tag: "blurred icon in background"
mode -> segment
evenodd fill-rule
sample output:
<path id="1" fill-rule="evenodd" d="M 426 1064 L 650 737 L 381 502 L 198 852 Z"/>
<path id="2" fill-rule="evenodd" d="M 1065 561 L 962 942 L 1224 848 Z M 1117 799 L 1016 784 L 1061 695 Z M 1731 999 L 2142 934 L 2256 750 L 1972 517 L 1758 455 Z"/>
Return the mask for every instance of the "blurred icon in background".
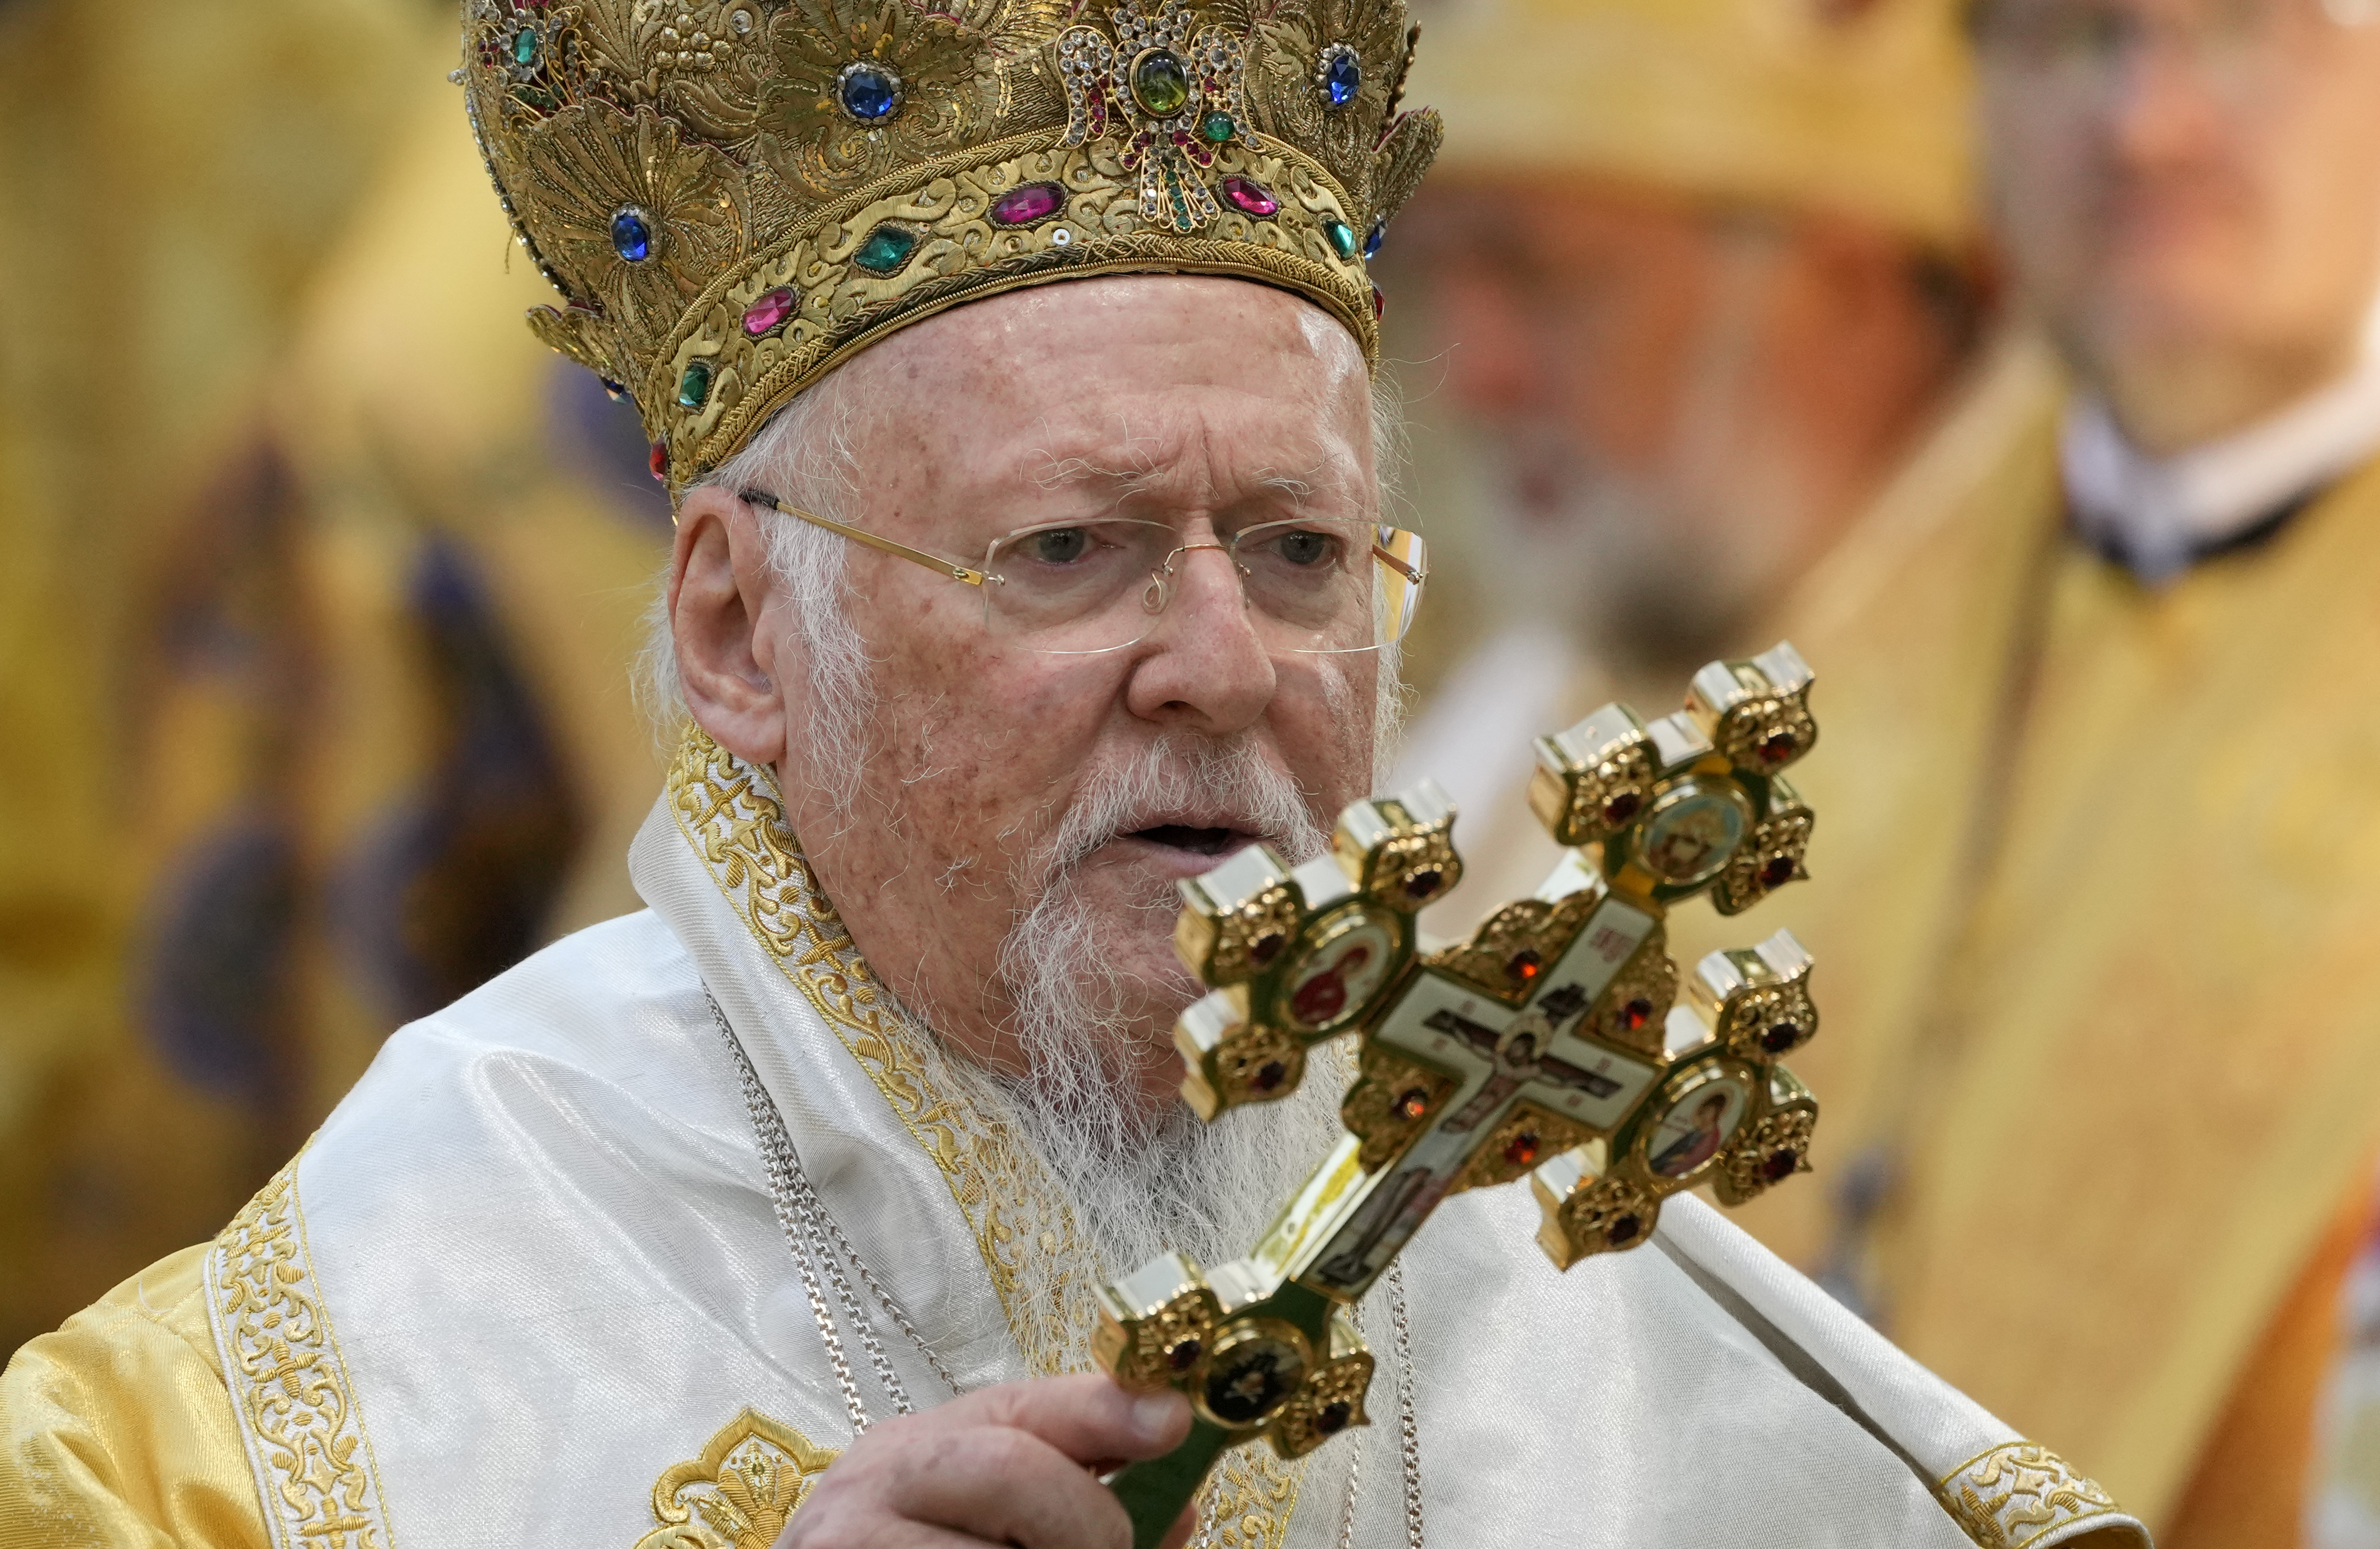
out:
<path id="1" fill-rule="evenodd" d="M 621 858 L 658 777 L 625 673 L 669 527 L 633 411 L 540 345 L 517 320 L 548 288 L 512 245 L 450 86 L 455 11 L 446 0 L 17 1 L 0 8 L 0 177 L 13 218 L 0 254 L 0 1348 L 12 1349 L 166 1250 L 211 1237 L 311 1130 L 399 1023 L 451 1000 L 560 933 L 637 907 Z"/>

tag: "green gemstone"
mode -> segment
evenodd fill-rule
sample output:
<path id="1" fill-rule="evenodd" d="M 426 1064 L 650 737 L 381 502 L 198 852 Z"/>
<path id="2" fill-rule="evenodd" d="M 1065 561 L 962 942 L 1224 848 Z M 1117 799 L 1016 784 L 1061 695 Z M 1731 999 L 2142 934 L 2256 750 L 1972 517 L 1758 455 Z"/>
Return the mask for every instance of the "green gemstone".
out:
<path id="1" fill-rule="evenodd" d="M 1191 86 L 1186 67 L 1180 57 L 1167 49 L 1149 49 L 1141 54 L 1131 67 L 1130 85 L 1136 103 L 1150 116 L 1166 119 L 1180 112 L 1190 101 Z"/>
<path id="2" fill-rule="evenodd" d="M 1352 260 L 1357 252 L 1357 244 L 1354 233 L 1345 223 L 1334 219 L 1324 222 L 1324 233 L 1341 258 Z"/>
<path id="3" fill-rule="evenodd" d="M 677 403 L 686 409 L 699 409 L 707 401 L 712 386 L 713 366 L 708 359 L 697 359 L 689 363 L 681 377 L 677 391 Z"/>
<path id="4" fill-rule="evenodd" d="M 889 274 L 900 270 L 920 242 L 919 234 L 908 228 L 887 222 L 875 227 L 855 251 L 852 262 L 863 270 L 879 274 Z"/>
<path id="5" fill-rule="evenodd" d="M 539 44 L 538 35 L 534 27 L 523 26 L 515 35 L 512 41 L 511 52 L 515 64 L 523 67 L 530 66 L 537 58 Z"/>
<path id="6" fill-rule="evenodd" d="M 1233 121 L 1229 114 L 1220 111 L 1208 113 L 1201 123 L 1200 132 L 1206 140 L 1212 143 L 1220 144 L 1230 140 L 1234 130 Z"/>

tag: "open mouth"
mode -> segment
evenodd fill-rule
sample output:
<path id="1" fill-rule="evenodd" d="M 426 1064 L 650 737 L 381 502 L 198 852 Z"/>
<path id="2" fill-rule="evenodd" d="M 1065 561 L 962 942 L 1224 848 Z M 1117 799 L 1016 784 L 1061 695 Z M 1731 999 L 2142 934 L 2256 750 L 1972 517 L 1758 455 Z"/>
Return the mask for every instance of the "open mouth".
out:
<path id="1" fill-rule="evenodd" d="M 1162 824 L 1133 833 L 1130 837 L 1206 857 L 1220 857 L 1245 843 L 1247 836 L 1232 829 L 1218 827 L 1197 827 L 1180 824 Z"/>

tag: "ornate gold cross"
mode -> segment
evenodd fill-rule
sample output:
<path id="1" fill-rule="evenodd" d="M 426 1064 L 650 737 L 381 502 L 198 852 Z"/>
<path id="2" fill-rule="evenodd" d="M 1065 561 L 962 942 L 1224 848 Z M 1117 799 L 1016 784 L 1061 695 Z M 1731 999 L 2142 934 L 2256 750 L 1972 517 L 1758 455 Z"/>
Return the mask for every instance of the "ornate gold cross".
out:
<path id="1" fill-rule="evenodd" d="M 1530 805 L 1568 853 L 1536 896 L 1497 909 L 1466 943 L 1424 951 L 1414 917 L 1460 880 L 1451 805 L 1433 785 L 1345 809 L 1329 855 L 1293 869 L 1261 845 L 1186 883 L 1176 948 L 1213 989 L 1178 1021 L 1186 1098 L 1204 1118 L 1294 1091 L 1317 1043 L 1356 1033 L 1359 1071 L 1341 1107 L 1347 1133 L 1247 1257 L 1208 1270 L 1169 1254 L 1103 1290 L 1099 1360 L 1126 1387 L 1184 1390 L 1197 1418 L 1190 1437 L 1168 1458 L 1129 1467 L 1110 1482 L 1133 1515 L 1139 1549 L 1158 1543 L 1222 1449 L 1265 1435 L 1289 1458 L 1360 1422 L 1374 1360 L 1343 1311 L 1369 1287 L 1443 1198 L 1527 1176 L 1544 1214 L 1537 1240 L 1558 1267 L 1648 1239 L 1665 1197 L 1708 1181 L 1723 1203 L 1737 1204 L 1806 1166 L 1816 1102 L 1778 1059 L 1815 1032 L 1807 954 L 1789 933 L 1703 959 L 1682 1004 L 1663 924 L 1670 905 L 1704 892 L 1729 916 L 1800 876 L 1813 816 L 1781 774 L 1817 738 L 1805 701 L 1813 675 L 1791 645 L 1745 661 L 1710 664 L 1694 677 L 1683 712 L 1649 723 L 1617 704 L 1538 744 Z"/>

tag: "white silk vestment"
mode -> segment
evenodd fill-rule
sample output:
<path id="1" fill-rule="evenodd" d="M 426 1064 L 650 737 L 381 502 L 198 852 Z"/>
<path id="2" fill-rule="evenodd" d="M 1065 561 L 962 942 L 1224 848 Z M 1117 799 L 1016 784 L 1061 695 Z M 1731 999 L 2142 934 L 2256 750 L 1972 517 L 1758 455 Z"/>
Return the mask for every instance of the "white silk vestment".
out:
<path id="1" fill-rule="evenodd" d="M 807 874 L 767 781 L 697 735 L 631 855 L 647 911 L 577 933 L 397 1036 L 300 1157 L 225 1232 L 206 1262 L 210 1316 L 273 1544 L 329 1542 L 415 1549 L 472 1544 L 761 1549 L 852 1427 L 776 1216 L 735 1069 L 703 996 L 708 984 L 775 1102 L 825 1207 L 965 1389 L 1049 1370 L 1057 1328 L 1091 1314 L 1088 1284 L 1062 1287 L 1050 1307 L 1010 1305 L 1020 1256 L 1065 1250 L 1069 1227 L 1034 1164 L 939 1092 Z M 1651 1245 L 1556 1272 L 1534 1243 L 1537 1207 L 1519 1187 L 1451 1199 L 1405 1251 L 1422 1500 L 1433 1545 L 1890 1545 L 1892 1549 L 2147 1541 L 2095 1487 L 1910 1361 L 1695 1199 L 1672 1201 Z M 1214 1542 L 1239 1546 L 1339 1543 L 1360 1447 L 1352 1543 L 1405 1543 L 1391 1349 L 1383 1309 L 1366 1321 L 1383 1364 L 1369 1405 L 1376 1422 L 1288 1467 L 1261 1444 L 1231 1454 Z M 921 1406 L 949 1396 L 913 1344 L 886 1329 L 887 1353 Z"/>

